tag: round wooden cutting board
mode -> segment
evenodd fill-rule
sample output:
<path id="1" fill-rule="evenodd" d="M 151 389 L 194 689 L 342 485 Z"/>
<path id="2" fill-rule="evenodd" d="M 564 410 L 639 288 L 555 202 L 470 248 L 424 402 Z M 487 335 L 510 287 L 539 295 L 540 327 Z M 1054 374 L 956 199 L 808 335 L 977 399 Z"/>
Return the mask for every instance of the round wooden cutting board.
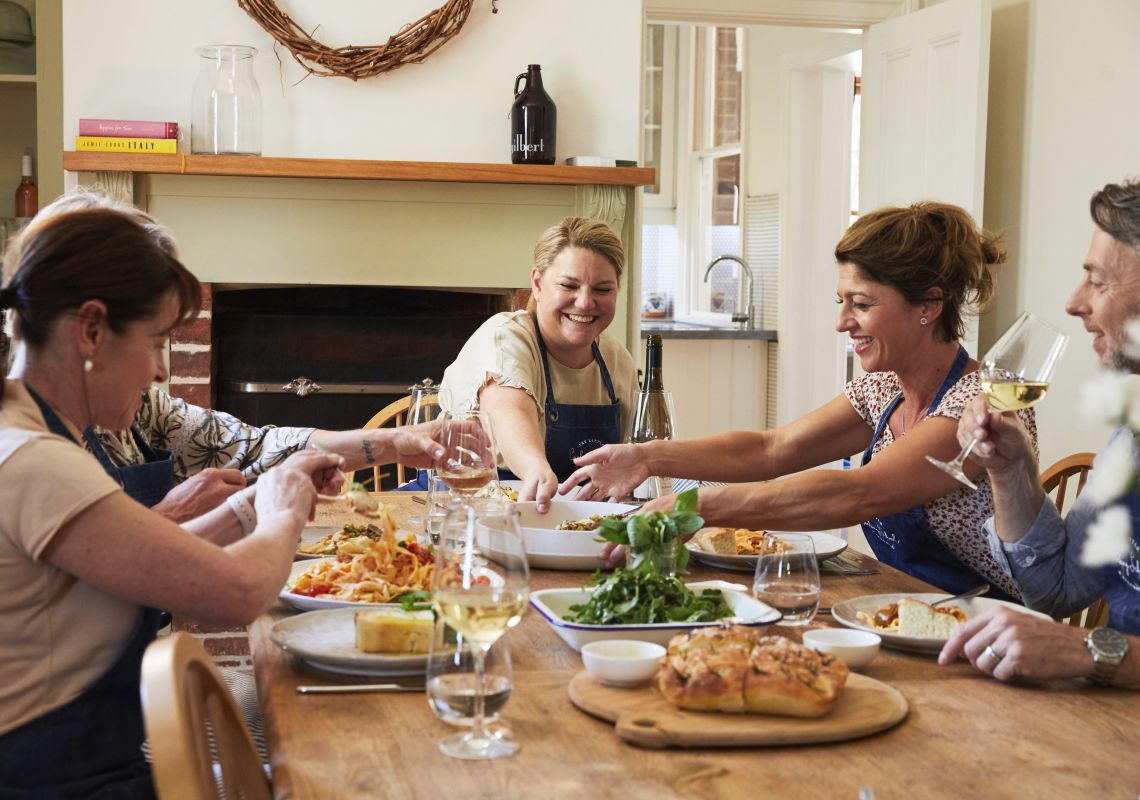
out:
<path id="1" fill-rule="evenodd" d="M 710 747 L 767 746 L 829 742 L 858 738 L 894 727 L 907 717 L 908 703 L 901 693 L 885 683 L 854 673 L 849 675 L 844 694 L 837 706 L 826 716 L 810 719 L 753 714 L 737 714 L 681 710 L 670 703 L 650 683 L 630 688 L 609 686 L 601 683 L 586 672 L 579 672 L 569 684 L 569 697 L 576 707 L 589 714 L 614 723 L 619 737 L 634 744 L 654 748 L 675 747 L 701 748 Z"/>

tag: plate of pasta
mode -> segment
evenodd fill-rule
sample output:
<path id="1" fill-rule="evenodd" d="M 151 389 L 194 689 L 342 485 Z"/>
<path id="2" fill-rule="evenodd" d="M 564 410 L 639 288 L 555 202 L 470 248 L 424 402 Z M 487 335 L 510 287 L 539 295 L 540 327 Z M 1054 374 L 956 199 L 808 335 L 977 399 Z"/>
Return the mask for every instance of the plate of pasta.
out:
<path id="1" fill-rule="evenodd" d="M 362 552 L 295 562 L 286 585 L 278 597 L 296 609 L 307 611 L 365 604 L 389 603 L 402 594 L 413 591 L 430 591 L 434 566 L 434 554 L 410 535 L 399 541 L 393 531 L 388 531 L 377 540 L 365 539 Z"/>
<path id="2" fill-rule="evenodd" d="M 705 528 L 695 534 L 686 544 L 692 558 L 698 562 L 716 568 L 753 573 L 760 553 L 779 552 L 783 544 L 779 535 L 783 532 L 727 528 Z M 847 548 L 847 542 L 830 532 L 804 532 L 813 538 L 817 559 L 821 561 L 839 554 Z"/>

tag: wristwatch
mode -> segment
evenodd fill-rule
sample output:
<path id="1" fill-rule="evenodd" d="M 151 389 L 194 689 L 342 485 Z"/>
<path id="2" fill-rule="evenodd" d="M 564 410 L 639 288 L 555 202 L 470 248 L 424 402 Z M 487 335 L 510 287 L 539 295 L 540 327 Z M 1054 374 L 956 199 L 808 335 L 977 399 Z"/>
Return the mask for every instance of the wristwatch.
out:
<path id="1" fill-rule="evenodd" d="M 1089 679 L 1097 683 L 1108 683 L 1128 653 L 1129 645 L 1127 638 L 1121 633 L 1109 627 L 1099 627 L 1092 630 L 1085 639 L 1086 646 L 1091 654 L 1094 662 L 1093 672 L 1089 675 Z"/>

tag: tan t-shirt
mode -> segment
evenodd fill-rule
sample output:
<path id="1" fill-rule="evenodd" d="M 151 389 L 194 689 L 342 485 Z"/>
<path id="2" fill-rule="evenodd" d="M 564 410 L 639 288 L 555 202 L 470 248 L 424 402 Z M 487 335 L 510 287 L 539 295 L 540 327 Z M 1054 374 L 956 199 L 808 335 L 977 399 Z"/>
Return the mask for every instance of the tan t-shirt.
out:
<path id="1" fill-rule="evenodd" d="M 523 390 L 535 401 L 535 411 L 541 434 L 545 441 L 544 410 L 548 391 L 532 317 L 525 311 L 498 313 L 483 323 L 465 344 L 455 362 L 446 369 L 441 386 L 441 404 L 445 410 L 467 410 L 477 408 L 479 390 L 490 383 Z M 597 342 L 612 380 L 615 394 L 621 404 L 621 434 L 623 438 L 629 435 L 638 390 L 636 369 L 632 356 L 617 339 L 603 333 Z M 548 357 L 556 402 L 578 404 L 605 404 L 610 400 L 596 362 L 579 369 L 565 366 L 552 357 Z"/>
<path id="2" fill-rule="evenodd" d="M 50 433 L 38 408 L 21 381 L 7 380 L 0 406 L 0 642 L 0 735 L 72 700 L 110 668 L 129 637 L 140 608 L 135 605 L 102 592 L 41 560 L 44 551 L 63 525 L 97 501 L 120 489 L 91 454 L 71 441 Z"/>

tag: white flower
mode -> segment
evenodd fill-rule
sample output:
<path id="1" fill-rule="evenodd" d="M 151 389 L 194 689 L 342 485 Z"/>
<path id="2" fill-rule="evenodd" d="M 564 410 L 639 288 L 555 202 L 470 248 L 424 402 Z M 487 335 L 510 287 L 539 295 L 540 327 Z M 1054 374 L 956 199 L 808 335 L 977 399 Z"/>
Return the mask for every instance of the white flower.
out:
<path id="1" fill-rule="evenodd" d="M 1132 437 L 1122 432 L 1112 438 L 1106 446 L 1096 457 L 1084 491 L 1085 495 L 1097 505 L 1106 505 L 1127 493 L 1136 482 L 1135 461 L 1133 454 Z"/>
<path id="2" fill-rule="evenodd" d="M 1087 536 L 1081 555 L 1082 564 L 1089 567 L 1099 567 L 1117 562 L 1128 553 L 1131 546 L 1131 523 L 1129 510 L 1123 505 L 1114 505 L 1102 511 L 1096 520 L 1087 528 Z"/>
<path id="3" fill-rule="evenodd" d="M 1131 319 L 1125 326 L 1126 341 L 1123 348 L 1123 352 L 1126 357 L 1135 360 L 1140 360 L 1140 317 Z"/>
<path id="4" fill-rule="evenodd" d="M 1093 379 L 1082 384 L 1080 388 L 1080 407 L 1085 416 L 1091 421 L 1116 425 L 1122 422 L 1130 405 L 1129 401 L 1134 389 L 1130 383 L 1128 374 L 1104 369 Z"/>

